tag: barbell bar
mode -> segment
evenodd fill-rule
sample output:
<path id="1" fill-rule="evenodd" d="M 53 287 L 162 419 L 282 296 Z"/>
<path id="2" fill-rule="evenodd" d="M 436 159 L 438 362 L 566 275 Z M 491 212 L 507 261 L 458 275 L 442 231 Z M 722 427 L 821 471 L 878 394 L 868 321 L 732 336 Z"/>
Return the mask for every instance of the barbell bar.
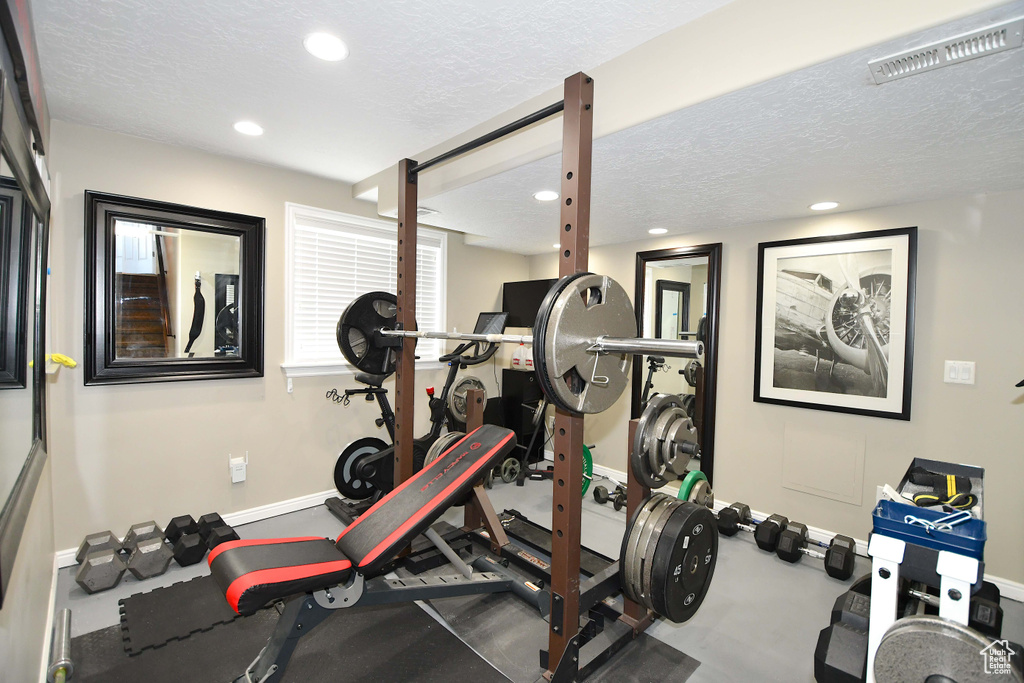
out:
<path id="1" fill-rule="evenodd" d="M 586 349 L 588 353 L 605 354 L 660 355 L 688 358 L 697 358 L 704 355 L 704 342 L 667 340 L 651 338 L 598 336 Z M 488 334 L 398 330 L 380 330 L 380 336 L 395 338 L 436 339 L 474 342 L 524 344 L 534 344 L 534 335 Z"/>
<path id="2" fill-rule="evenodd" d="M 533 345 L 534 366 L 545 394 L 556 407 L 572 413 L 599 413 L 612 406 L 627 387 L 631 354 L 697 358 L 704 355 L 704 341 L 654 339 L 638 337 L 634 311 L 626 291 L 613 278 L 584 272 L 562 278 L 549 291 L 539 308 L 532 335 L 484 334 L 397 329 L 397 298 L 386 292 L 371 292 L 358 297 L 346 308 L 337 325 L 337 337 L 340 348 L 348 361 L 364 372 L 387 375 L 394 371 L 397 347 L 406 339 L 433 339 L 490 343 L 529 343 Z"/>

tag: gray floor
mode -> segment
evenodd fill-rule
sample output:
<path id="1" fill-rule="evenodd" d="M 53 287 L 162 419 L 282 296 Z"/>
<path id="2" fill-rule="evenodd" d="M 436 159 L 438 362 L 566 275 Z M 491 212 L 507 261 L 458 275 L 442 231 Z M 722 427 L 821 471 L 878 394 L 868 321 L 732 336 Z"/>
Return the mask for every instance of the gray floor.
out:
<path id="1" fill-rule="evenodd" d="M 648 633 L 702 663 L 689 681 L 813 681 L 813 652 L 819 630 L 828 625 L 831 606 L 848 584 L 827 577 L 820 563 L 809 558 L 793 566 L 757 549 L 750 534 L 742 533 L 732 538 L 722 538 L 714 581 L 698 614 L 686 624 L 656 623 Z M 128 575 L 117 588 L 90 597 L 74 583 L 74 567 L 62 569 L 58 575 L 56 609 L 72 608 L 74 636 L 119 623 L 118 599 L 207 574 L 206 562 L 184 569 L 173 564 L 167 574 L 141 582 Z M 264 538 L 300 535 L 336 536 L 343 526 L 322 506 L 238 527 L 241 538 Z M 598 504 L 589 496 L 584 501 L 583 544 L 610 557 L 618 557 L 626 514 Z M 550 526 L 551 482 L 529 482 L 523 488 L 499 484 L 490 493 L 495 509 L 514 508 L 539 524 Z M 1004 599 L 1004 637 L 1024 643 L 1024 605 Z M 457 525 L 462 515 L 460 508 L 449 511 L 443 519 Z M 867 560 L 859 557 L 856 575 L 867 572 Z"/>

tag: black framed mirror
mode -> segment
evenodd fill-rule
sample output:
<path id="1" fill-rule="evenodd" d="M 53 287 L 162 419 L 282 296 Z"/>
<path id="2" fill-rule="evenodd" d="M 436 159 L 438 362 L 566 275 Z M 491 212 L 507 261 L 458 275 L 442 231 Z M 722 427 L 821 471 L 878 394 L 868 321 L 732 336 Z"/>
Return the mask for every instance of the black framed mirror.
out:
<path id="1" fill-rule="evenodd" d="M 633 356 L 631 417 L 638 418 L 642 410 L 646 383 L 651 382 L 647 394 L 663 393 L 682 396 L 695 423 L 701 448 L 700 468 L 713 484 L 715 410 L 719 309 L 722 250 L 721 243 L 637 252 L 634 304 L 641 336 L 669 339 L 703 339 L 706 353 L 697 366 L 688 367 L 690 362 L 683 359 L 666 359 L 667 363 L 651 362 L 649 356 Z"/>
<path id="2" fill-rule="evenodd" d="M 30 280 L 29 273 L 34 252 L 31 240 L 32 230 L 32 215 L 12 171 L 4 158 L 0 157 L 0 389 L 25 389 L 27 385 L 27 367 L 28 337 L 27 333 Z"/>
<path id="3" fill-rule="evenodd" d="M 264 218 L 89 191 L 85 192 L 86 230 L 85 385 L 183 380 L 258 377 L 263 376 Z"/>
<path id="4" fill-rule="evenodd" d="M 9 583 L 28 517 L 47 456 L 45 424 L 45 326 L 49 200 L 41 174 L 32 153 L 24 114 L 4 72 L 0 70 L 0 121 L 0 222 L 10 241 L 19 240 L 18 255 L 4 251 L 6 298 L 4 306 L 5 379 L 9 379 L 0 395 L 0 500 L 0 609 L 6 603 Z M 13 313 L 16 320 L 13 330 L 7 327 Z"/>

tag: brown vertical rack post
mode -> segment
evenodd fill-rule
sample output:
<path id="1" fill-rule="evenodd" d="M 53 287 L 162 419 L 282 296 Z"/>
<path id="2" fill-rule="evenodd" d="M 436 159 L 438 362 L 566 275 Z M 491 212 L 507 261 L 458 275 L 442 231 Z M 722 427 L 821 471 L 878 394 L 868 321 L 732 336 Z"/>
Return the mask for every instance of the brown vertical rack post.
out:
<path id="1" fill-rule="evenodd" d="M 401 329 L 415 330 L 416 288 L 417 214 L 417 177 L 414 169 L 416 162 L 408 158 L 399 162 L 397 272 L 397 321 Z M 413 433 L 415 390 L 415 344 L 410 342 L 399 346 L 396 370 L 395 401 L 395 443 L 394 484 L 396 488 L 413 475 Z"/>
<path id="2" fill-rule="evenodd" d="M 484 400 L 484 393 L 478 389 L 469 389 L 466 394 L 467 411 L 466 430 L 467 434 L 483 425 Z M 469 500 L 464 507 L 464 528 L 468 530 L 477 529 L 484 525 L 484 516 L 479 506 L 475 500 Z"/>
<path id="3" fill-rule="evenodd" d="M 637 480 L 633 472 L 631 463 L 627 461 L 627 497 L 626 516 L 627 520 L 632 520 L 635 512 L 641 505 L 650 493 L 650 489 Z M 635 633 L 643 632 L 650 623 L 646 608 L 636 603 L 624 596 L 624 605 L 625 621 L 633 628 Z M 628 424 L 628 432 L 626 448 L 626 453 L 631 453 L 639 420 L 631 419 Z"/>
<path id="4" fill-rule="evenodd" d="M 582 497 L 580 491 L 583 474 L 583 416 L 556 409 L 554 443 L 554 466 L 552 516 L 551 613 L 546 677 L 550 679 L 556 670 L 576 672 L 578 661 L 580 563 Z M 559 226 L 559 276 L 563 277 L 588 270 L 594 85 L 591 78 L 581 72 L 565 79 L 564 94 L 561 199 L 561 218 Z M 563 656 L 573 658 L 562 663 Z M 543 344 L 543 338 L 533 342 Z"/>

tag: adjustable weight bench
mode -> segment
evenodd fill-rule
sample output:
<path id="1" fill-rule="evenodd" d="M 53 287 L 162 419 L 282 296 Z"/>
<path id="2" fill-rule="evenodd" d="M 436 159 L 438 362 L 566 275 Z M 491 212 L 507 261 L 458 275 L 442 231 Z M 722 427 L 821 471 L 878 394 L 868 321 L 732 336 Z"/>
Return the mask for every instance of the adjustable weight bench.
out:
<path id="1" fill-rule="evenodd" d="M 285 606 L 271 639 L 237 682 L 264 683 L 279 681 L 300 637 L 313 629 L 336 609 L 512 590 L 512 581 L 507 575 L 485 572 L 466 575 L 390 580 L 377 576 L 385 565 L 418 534 L 427 530 L 448 507 L 464 498 L 482 478 L 514 448 L 515 439 L 512 431 L 486 424 L 462 438 L 429 465 L 389 493 L 344 530 L 335 541 L 315 537 L 245 540 L 222 543 L 208 555 L 211 572 L 232 608 L 239 614 L 249 615 L 271 602 L 298 595 Z"/>

